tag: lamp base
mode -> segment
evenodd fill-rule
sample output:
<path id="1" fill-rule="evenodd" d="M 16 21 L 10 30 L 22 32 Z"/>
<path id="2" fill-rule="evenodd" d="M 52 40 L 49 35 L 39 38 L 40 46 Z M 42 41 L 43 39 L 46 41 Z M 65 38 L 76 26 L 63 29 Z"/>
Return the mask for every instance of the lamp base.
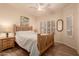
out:
<path id="1" fill-rule="evenodd" d="M 6 33 L 6 37 L 8 37 L 8 33 Z"/>

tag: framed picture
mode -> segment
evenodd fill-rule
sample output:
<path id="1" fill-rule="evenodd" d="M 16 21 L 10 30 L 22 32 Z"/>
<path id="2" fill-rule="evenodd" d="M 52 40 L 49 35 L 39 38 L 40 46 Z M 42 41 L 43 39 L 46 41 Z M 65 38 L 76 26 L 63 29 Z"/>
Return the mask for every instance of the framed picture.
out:
<path id="1" fill-rule="evenodd" d="M 20 25 L 25 25 L 29 24 L 29 18 L 28 17 L 20 16 Z"/>
<path id="2" fill-rule="evenodd" d="M 57 24 L 57 31 L 61 32 L 62 30 L 63 32 L 63 20 L 62 19 L 58 19 Z"/>

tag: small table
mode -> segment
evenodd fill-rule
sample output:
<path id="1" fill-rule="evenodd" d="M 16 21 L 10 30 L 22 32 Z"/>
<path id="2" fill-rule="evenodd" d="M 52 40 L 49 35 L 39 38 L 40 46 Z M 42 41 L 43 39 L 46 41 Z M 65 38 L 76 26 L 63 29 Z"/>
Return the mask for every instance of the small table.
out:
<path id="1" fill-rule="evenodd" d="M 10 48 L 15 46 L 15 37 L 11 37 L 5 38 L 0 37 L 0 52 L 3 50 Z"/>

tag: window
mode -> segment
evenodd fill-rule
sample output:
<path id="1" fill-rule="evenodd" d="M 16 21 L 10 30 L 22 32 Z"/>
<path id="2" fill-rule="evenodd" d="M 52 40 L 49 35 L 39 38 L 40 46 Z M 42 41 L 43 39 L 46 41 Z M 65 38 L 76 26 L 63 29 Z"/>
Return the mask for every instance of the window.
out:
<path id="1" fill-rule="evenodd" d="M 67 21 L 66 19 L 67 23 L 66 21 L 67 27 L 67 34 L 68 36 L 72 36 L 72 17 L 67 17 Z"/>

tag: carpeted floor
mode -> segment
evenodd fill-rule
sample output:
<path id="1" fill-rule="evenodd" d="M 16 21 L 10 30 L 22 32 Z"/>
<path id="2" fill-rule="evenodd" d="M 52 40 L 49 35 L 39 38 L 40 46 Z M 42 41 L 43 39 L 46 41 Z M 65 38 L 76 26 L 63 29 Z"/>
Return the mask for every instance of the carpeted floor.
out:
<path id="1" fill-rule="evenodd" d="M 43 55 L 44 56 L 78 56 L 77 51 L 74 49 L 63 44 L 57 43 L 55 43 L 55 45 L 50 47 Z M 24 50 L 18 46 L 16 46 L 16 47 L 5 50 L 0 53 L 0 56 L 28 56 L 28 53 Z"/>

